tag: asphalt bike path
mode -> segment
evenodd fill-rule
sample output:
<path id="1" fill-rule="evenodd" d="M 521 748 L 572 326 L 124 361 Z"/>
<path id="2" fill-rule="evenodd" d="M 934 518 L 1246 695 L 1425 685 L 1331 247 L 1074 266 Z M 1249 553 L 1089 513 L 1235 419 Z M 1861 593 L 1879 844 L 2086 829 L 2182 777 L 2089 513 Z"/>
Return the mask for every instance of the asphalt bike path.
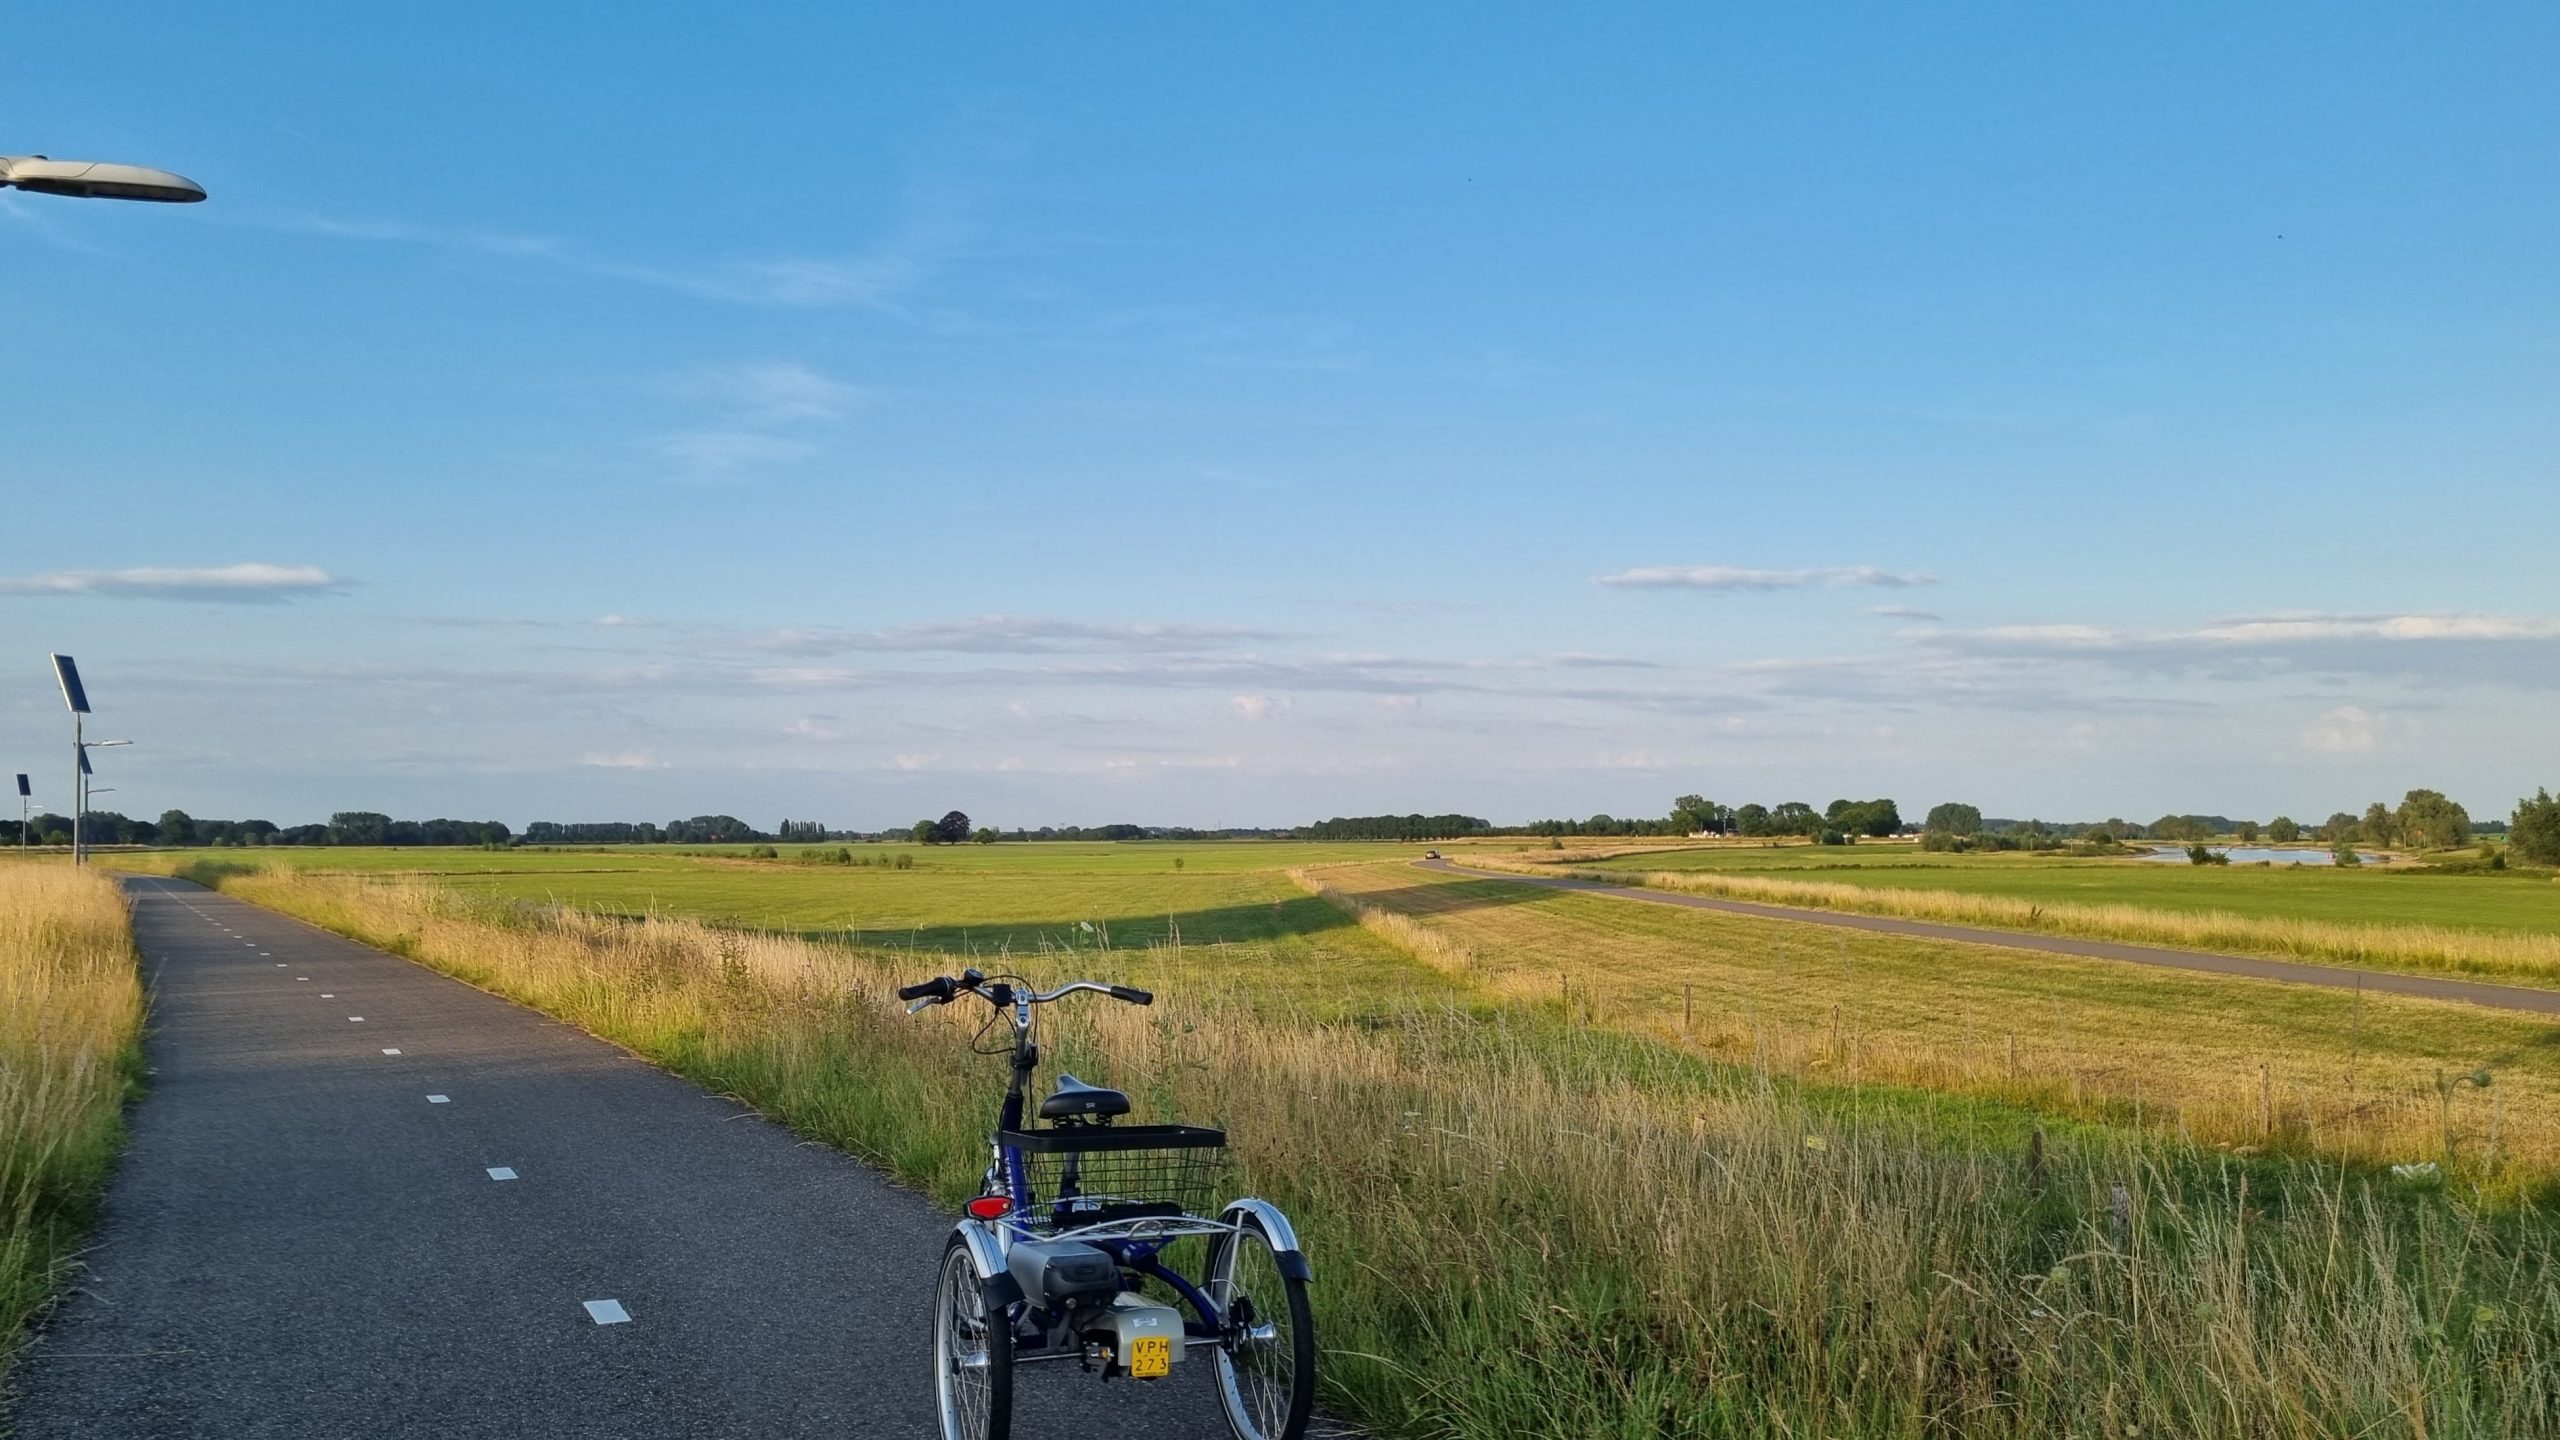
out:
<path id="1" fill-rule="evenodd" d="M 2262 980 L 2467 1003 L 2510 1010 L 2560 1016 L 2560 991 L 2439 977 L 2094 940 L 2028 934 L 1985 928 L 1782 906 L 1591 881 L 1568 876 L 1533 876 L 1465 867 L 1446 860 L 1415 861 L 1419 868 L 1447 874 L 1699 910 L 1829 926 L 1899 936 L 1978 944 Z"/>
<path id="2" fill-rule="evenodd" d="M 928 1436 L 935 1433 L 928 1365 L 930 1296 L 951 1217 L 869 1168 L 569 1027 L 411 963 L 180 880 L 128 879 L 152 1000 L 147 1055 L 153 1073 L 83 1275 L 17 1365 L 0 1430 L 28 1440 L 70 1437 Z M 1015 1435 L 1152 1440 L 1226 1435 L 1204 1357 L 1162 1382 L 1101 1381 L 1066 1363 L 1018 1370 Z"/>

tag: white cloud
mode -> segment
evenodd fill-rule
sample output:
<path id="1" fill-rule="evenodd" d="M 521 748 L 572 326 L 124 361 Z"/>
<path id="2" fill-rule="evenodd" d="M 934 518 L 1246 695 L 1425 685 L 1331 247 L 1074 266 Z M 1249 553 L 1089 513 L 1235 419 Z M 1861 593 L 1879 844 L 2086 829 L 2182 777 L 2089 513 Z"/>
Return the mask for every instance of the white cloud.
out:
<path id="1" fill-rule="evenodd" d="M 1256 694 L 1240 694 L 1231 697 L 1231 706 L 1237 715 L 1248 721 L 1257 721 L 1288 710 L 1291 702 L 1287 698 Z"/>
<path id="2" fill-rule="evenodd" d="M 1636 568 L 1594 578 L 1596 584 L 1616 588 L 1669 588 L 1729 592 L 1764 592 L 1813 587 L 1859 587 L 1904 588 L 1934 584 L 1936 577 L 1923 573 L 1890 572 L 1874 566 L 1817 567 L 1788 569 L 1762 569 L 1720 566 L 1656 566 Z"/>
<path id="3" fill-rule="evenodd" d="M 347 582 L 318 567 L 247 563 L 216 567 L 145 567 L 98 571 L 62 571 L 26 577 L 0 578 L 0 594 L 99 594 L 135 598 L 238 602 L 269 602 L 340 590 Z"/>
<path id="4" fill-rule="evenodd" d="M 2340 755 L 2359 755 L 2372 753 L 2376 745 L 2379 717 L 2359 707 L 2350 705 L 2328 711 L 2303 733 L 2302 742 L 2305 748 L 2317 753 Z"/>
<path id="5" fill-rule="evenodd" d="M 1939 613 L 1916 607 L 1900 605 L 1880 605 L 1869 608 L 1869 613 L 1884 618 L 1926 623 L 1939 623 L 1943 618 Z"/>
<path id="6" fill-rule="evenodd" d="M 814 741 L 829 742 L 844 739 L 845 734 L 827 722 L 833 717 L 805 716 L 785 727 L 784 733 L 796 738 Z"/>
<path id="7" fill-rule="evenodd" d="M 938 753 L 903 753 L 893 756 L 891 763 L 893 768 L 906 772 L 917 772 L 929 768 L 942 758 Z"/>

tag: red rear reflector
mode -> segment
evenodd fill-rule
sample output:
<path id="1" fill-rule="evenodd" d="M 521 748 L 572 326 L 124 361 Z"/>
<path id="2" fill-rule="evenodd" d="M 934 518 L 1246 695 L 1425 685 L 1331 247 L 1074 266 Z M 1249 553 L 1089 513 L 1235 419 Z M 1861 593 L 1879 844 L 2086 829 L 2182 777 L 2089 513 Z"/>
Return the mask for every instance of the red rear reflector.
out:
<path id="1" fill-rule="evenodd" d="M 971 1217 L 983 1221 L 993 1221 L 1004 1217 L 1010 1213 L 1013 1204 L 1009 1198 L 1001 1196 L 981 1196 L 966 1203 L 965 1210 Z"/>

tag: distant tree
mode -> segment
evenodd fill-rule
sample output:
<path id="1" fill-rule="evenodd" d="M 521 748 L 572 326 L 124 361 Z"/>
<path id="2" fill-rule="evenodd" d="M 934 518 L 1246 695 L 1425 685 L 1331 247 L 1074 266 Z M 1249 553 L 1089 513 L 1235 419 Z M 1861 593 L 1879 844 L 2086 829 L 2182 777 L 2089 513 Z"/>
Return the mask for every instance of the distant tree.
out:
<path id="1" fill-rule="evenodd" d="M 392 823 L 389 816 L 376 812 L 347 811 L 333 813 L 328 823 L 328 843 L 334 845 L 380 845 L 388 843 Z"/>
<path id="2" fill-rule="evenodd" d="M 1732 813 L 1736 832 L 1744 836 L 1761 837 L 1773 833 L 1770 809 L 1755 802 L 1742 805 Z"/>
<path id="3" fill-rule="evenodd" d="M 2318 829 L 2318 838 L 2333 843 L 2360 839 L 2357 822 L 2354 816 L 2342 811 L 2333 813 Z"/>
<path id="4" fill-rule="evenodd" d="M 2279 815 L 2269 822 L 2267 829 L 2268 838 L 2278 844 L 2292 844 L 2301 838 L 2301 827 L 2288 816 Z"/>
<path id="5" fill-rule="evenodd" d="M 1768 815 L 1773 834 L 1815 835 L 1819 833 L 1824 823 L 1822 815 L 1805 802 L 1784 802 L 1772 809 Z"/>
<path id="6" fill-rule="evenodd" d="M 2182 842 L 2194 842 L 2210 837 L 2215 829 L 2201 817 L 2190 815 L 2164 815 L 2150 825 L 2148 831 L 2151 837 Z"/>
<path id="7" fill-rule="evenodd" d="M 984 845 L 993 843 L 1002 838 L 1000 830 L 996 827 L 987 826 L 977 828 L 971 838 L 976 843 Z"/>
<path id="8" fill-rule="evenodd" d="M 172 808 L 163 813 L 155 828 L 155 839 L 160 845 L 185 846 L 195 842 L 195 821 L 181 809 Z"/>
<path id="9" fill-rule="evenodd" d="M 2463 806 L 2434 790 L 2414 789 L 2407 793 L 2394 818 L 2394 831 L 2402 842 L 2411 846 L 2434 849 L 2450 849 L 2468 844 L 2471 836 L 2471 820 Z"/>
<path id="10" fill-rule="evenodd" d="M 955 810 L 947 813 L 935 826 L 937 837 L 943 844 L 959 844 L 968 840 L 971 832 L 971 821 L 965 813 Z"/>
<path id="11" fill-rule="evenodd" d="M 2235 827 L 2235 836 L 2241 843 L 2253 843 L 2259 838 L 2260 830 L 2258 825 L 2255 821 L 2242 820 Z"/>
<path id="12" fill-rule="evenodd" d="M 2362 864 L 2361 858 L 2350 839 L 2340 838 L 2332 843 L 2333 865 L 2344 868 L 2355 868 Z"/>
<path id="13" fill-rule="evenodd" d="M 2508 840 L 2510 854 L 2517 860 L 2538 865 L 2560 865 L 2560 798 L 2539 788 L 2534 796 L 2519 801 L 2509 823 Z"/>
<path id="14" fill-rule="evenodd" d="M 1728 833 L 1731 828 L 1731 811 L 1722 805 L 1692 794 L 1679 797 L 1674 801 L 1670 818 L 1674 828 L 1681 833 Z"/>
<path id="15" fill-rule="evenodd" d="M 2366 843 L 2378 846 L 2387 846 L 2396 842 L 2397 829 L 2394 814 L 2383 802 L 2377 801 L 2369 805 L 2358 825 L 2360 836 Z"/>
<path id="16" fill-rule="evenodd" d="M 1934 806 L 1928 811 L 1924 823 L 1924 832 L 1936 832 L 1960 835 L 1978 834 L 1983 828 L 1983 816 L 1977 806 L 1955 802 L 1946 802 Z"/>
<path id="17" fill-rule="evenodd" d="M 936 822 L 929 819 L 921 819 L 911 827 L 910 837 L 915 843 L 929 845 L 942 843 L 940 828 Z"/>

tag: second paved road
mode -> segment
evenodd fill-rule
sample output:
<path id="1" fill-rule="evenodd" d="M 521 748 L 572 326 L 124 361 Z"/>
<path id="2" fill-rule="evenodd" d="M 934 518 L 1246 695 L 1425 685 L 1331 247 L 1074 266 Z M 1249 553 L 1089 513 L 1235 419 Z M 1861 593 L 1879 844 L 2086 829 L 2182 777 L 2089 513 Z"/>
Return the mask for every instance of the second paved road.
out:
<path id="1" fill-rule="evenodd" d="M 148 1055 L 156 1071 L 79 1291 L 20 1363 L 12 1420 L 25 1440 L 161 1437 L 921 1437 L 932 1433 L 924 1324 L 948 1218 L 870 1170 L 570 1028 L 385 954 L 180 881 L 133 880 L 136 930 L 155 992 Z M 1226 1434 L 1200 1363 L 1158 1388 L 1099 1383 L 1066 1367 L 1024 1375 L 1016 1435 L 1142 1440 Z"/>
<path id="2" fill-rule="evenodd" d="M 2439 977 L 2018 932 L 1758 903 L 1593 881 L 1571 876 L 1533 876 L 1469 868 L 1444 860 L 1416 861 L 1417 867 L 1441 873 L 1693 909 L 1839 927 L 1907 937 L 1989 945 L 2262 980 L 2470 1003 L 2496 1008 L 2560 1016 L 2560 991 Z"/>

